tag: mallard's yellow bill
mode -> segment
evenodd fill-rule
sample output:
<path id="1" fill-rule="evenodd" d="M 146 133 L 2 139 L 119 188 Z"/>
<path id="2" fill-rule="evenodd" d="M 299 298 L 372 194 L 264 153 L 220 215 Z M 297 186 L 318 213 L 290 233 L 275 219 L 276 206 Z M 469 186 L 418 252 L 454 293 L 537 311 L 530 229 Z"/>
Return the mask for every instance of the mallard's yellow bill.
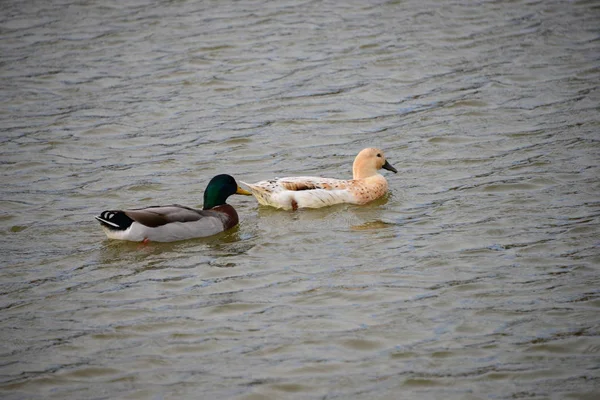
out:
<path id="1" fill-rule="evenodd" d="M 237 189 L 236 194 L 245 195 L 252 195 L 252 193 L 238 186 Z"/>

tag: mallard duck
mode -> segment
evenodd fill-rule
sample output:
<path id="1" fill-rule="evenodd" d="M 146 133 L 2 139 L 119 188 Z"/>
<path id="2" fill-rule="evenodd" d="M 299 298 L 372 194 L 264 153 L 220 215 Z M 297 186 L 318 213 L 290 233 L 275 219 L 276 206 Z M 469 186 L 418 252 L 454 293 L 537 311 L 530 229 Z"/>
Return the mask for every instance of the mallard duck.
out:
<path id="1" fill-rule="evenodd" d="M 362 205 L 381 197 L 386 194 L 388 187 L 386 179 L 377 172 L 382 168 L 397 173 L 396 169 L 386 160 L 383 152 L 376 148 L 365 148 L 356 157 L 353 164 L 353 179 L 345 180 L 316 177 L 292 177 L 278 178 L 262 181 L 252 184 L 240 181 L 249 188 L 260 204 L 288 210 L 302 208 L 318 208 L 341 203 L 348 203 Z"/>
<path id="2" fill-rule="evenodd" d="M 152 206 L 147 208 L 103 211 L 100 215 L 95 217 L 100 223 L 108 238 L 122 240 L 149 242 L 147 241 L 167 242 L 209 236 L 225 231 L 235 226 L 239 221 L 237 212 L 232 206 L 226 203 L 227 198 L 234 194 L 251 195 L 251 193 L 239 187 L 234 178 L 229 175 L 223 174 L 213 177 L 208 184 L 204 193 L 204 202 L 202 210 L 195 209 L 177 204 L 164 206 Z"/>

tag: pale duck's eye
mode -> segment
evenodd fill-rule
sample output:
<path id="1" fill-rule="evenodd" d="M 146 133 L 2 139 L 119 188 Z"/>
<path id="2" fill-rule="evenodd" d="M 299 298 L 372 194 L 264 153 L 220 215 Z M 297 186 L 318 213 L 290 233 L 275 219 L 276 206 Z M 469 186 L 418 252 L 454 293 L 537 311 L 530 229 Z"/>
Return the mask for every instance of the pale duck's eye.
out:
<path id="1" fill-rule="evenodd" d="M 378 152 L 377 157 L 381 157 L 381 154 L 379 153 Z"/>

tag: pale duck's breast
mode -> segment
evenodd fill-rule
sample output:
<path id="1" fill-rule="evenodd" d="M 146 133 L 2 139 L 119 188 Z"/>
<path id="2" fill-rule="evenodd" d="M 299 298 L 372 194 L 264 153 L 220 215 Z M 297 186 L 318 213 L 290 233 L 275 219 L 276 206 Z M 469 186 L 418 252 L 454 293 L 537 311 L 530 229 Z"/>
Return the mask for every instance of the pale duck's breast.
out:
<path id="1" fill-rule="evenodd" d="M 365 204 L 384 196 L 388 190 L 388 184 L 386 179 L 382 175 L 378 174 L 367 178 L 352 181 L 352 185 L 350 185 L 349 190 L 351 193 L 357 204 Z"/>

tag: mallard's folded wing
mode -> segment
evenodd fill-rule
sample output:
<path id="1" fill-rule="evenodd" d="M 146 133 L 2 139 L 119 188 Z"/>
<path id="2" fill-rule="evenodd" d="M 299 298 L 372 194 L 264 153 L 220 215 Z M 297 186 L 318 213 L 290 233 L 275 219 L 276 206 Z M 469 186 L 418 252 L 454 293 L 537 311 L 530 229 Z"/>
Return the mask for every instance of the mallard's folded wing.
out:
<path id="1" fill-rule="evenodd" d="M 134 209 L 122 210 L 126 215 L 133 220 L 143 225 L 154 228 L 176 222 L 190 222 L 197 221 L 204 217 L 214 216 L 213 213 L 209 213 L 208 211 L 198 210 L 179 205 L 171 205 L 169 206 L 157 206 L 140 209 Z"/>

